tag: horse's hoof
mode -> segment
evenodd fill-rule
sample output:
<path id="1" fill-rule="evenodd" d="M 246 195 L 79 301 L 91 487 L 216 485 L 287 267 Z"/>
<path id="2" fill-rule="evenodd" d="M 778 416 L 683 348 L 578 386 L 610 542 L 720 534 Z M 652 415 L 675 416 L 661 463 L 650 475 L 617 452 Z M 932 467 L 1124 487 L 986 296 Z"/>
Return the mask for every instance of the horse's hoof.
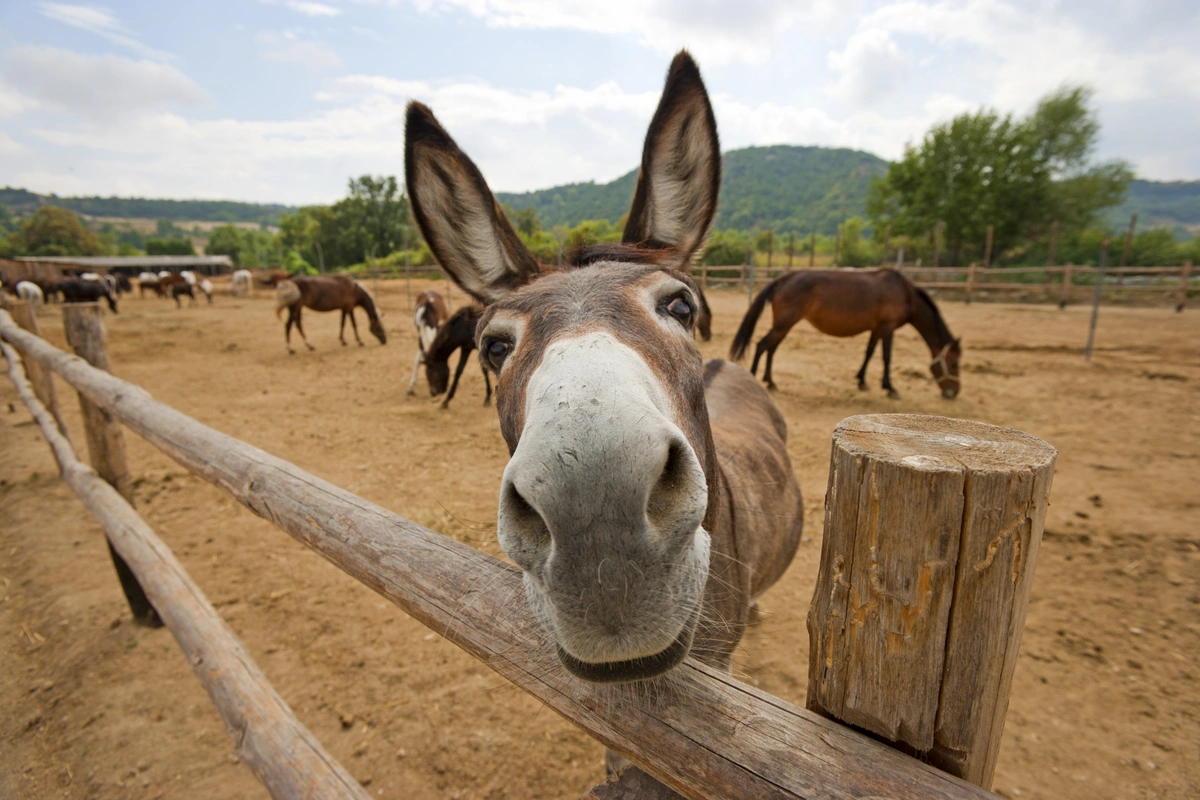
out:
<path id="1" fill-rule="evenodd" d="M 863 381 L 859 381 L 857 386 L 860 391 L 868 391 L 868 385 Z"/>
<path id="2" fill-rule="evenodd" d="M 487 408 L 491 406 L 491 402 L 490 398 L 484 400 L 483 407 Z"/>
<path id="3" fill-rule="evenodd" d="M 892 400 L 900 400 L 900 395 L 896 390 L 892 389 L 887 389 L 887 397 Z"/>
<path id="4" fill-rule="evenodd" d="M 296 354 L 294 350 L 289 349 L 287 352 L 288 352 L 288 354 L 293 356 Z"/>
<path id="5" fill-rule="evenodd" d="M 416 395 L 415 390 L 410 389 L 406 394 L 406 396 L 412 397 Z"/>
<path id="6" fill-rule="evenodd" d="M 766 388 L 770 391 L 776 391 L 777 389 L 777 385 L 773 382 L 768 382 Z"/>
<path id="7" fill-rule="evenodd" d="M 347 346 L 347 342 L 343 341 L 340 342 L 340 343 L 343 347 Z"/>

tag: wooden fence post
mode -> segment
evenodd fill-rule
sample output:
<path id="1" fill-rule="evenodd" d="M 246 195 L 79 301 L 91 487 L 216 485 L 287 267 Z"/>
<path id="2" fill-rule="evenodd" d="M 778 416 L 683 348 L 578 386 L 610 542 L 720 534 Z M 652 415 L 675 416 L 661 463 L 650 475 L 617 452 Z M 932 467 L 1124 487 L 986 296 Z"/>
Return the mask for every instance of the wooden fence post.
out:
<path id="1" fill-rule="evenodd" d="M 1072 282 L 1072 266 L 1069 262 L 1064 268 L 1059 305 L 1060 309 L 1065 308 L 1069 301 L 1069 293 Z"/>
<path id="2" fill-rule="evenodd" d="M 1182 266 L 1181 275 L 1181 284 L 1179 292 L 1180 293 L 1179 300 L 1176 307 L 1176 312 L 1181 312 L 1186 307 L 1190 278 L 1193 265 L 1192 260 L 1186 260 Z"/>
<path id="3" fill-rule="evenodd" d="M 91 465 L 102 478 L 111 485 L 133 506 L 134 496 L 127 465 L 122 427 L 109 413 L 87 399 L 80 392 L 79 399 L 83 418 Z M 96 368 L 111 372 L 99 303 L 69 303 L 62 306 L 65 335 L 69 344 L 79 356 Z M 130 568 L 109 542 L 109 550 L 123 590 L 136 622 L 149 627 L 162 627 L 162 622 Z"/>
<path id="4" fill-rule="evenodd" d="M 701 290 L 707 294 L 709 290 L 709 265 L 703 264 L 700 265 L 701 275 Z"/>
<path id="5" fill-rule="evenodd" d="M 966 303 L 970 303 L 972 301 L 972 297 L 976 281 L 976 262 L 971 262 L 968 269 L 966 293 Z"/>
<path id="6" fill-rule="evenodd" d="M 794 232 L 788 234 L 788 245 L 787 249 L 788 257 L 788 267 L 790 270 L 793 266 L 794 250 Z"/>
<path id="7" fill-rule="evenodd" d="M 38 399 L 52 415 L 60 433 L 70 441 L 70 438 L 58 404 L 52 373 L 39 363 L 31 359 L 23 359 L 26 374 Z M 23 329 L 40 337 L 40 329 L 32 305 L 22 301 L 16 301 L 9 304 L 9 310 L 17 325 Z"/>
<path id="8" fill-rule="evenodd" d="M 986 269 L 990 268 L 994 237 L 994 225 L 988 225 L 986 233 L 986 238 L 984 260 L 984 268 Z"/>
<path id="9" fill-rule="evenodd" d="M 1130 255 L 1132 242 L 1134 237 L 1138 216 L 1136 212 L 1131 215 L 1130 222 L 1125 239 L 1124 245 L 1117 275 L 1117 285 L 1123 285 L 1124 274 L 1124 270 L 1128 265 L 1128 260 Z"/>
<path id="10" fill-rule="evenodd" d="M 1052 225 L 1048 251 L 1046 279 L 1047 292 L 1052 282 L 1052 275 L 1049 268 L 1054 266 L 1056 251 L 1057 241 L 1059 233 L 1060 224 L 1058 220 L 1055 220 Z"/>
<path id="11" fill-rule="evenodd" d="M 810 236 L 810 252 L 809 267 L 811 268 L 815 267 L 815 255 L 816 237 L 816 233 L 812 232 Z"/>
<path id="12" fill-rule="evenodd" d="M 942 246 L 942 238 L 944 227 L 944 223 L 940 221 L 935 224 L 933 235 L 933 251 L 931 261 L 931 265 L 934 269 L 938 268 Z"/>
<path id="13" fill-rule="evenodd" d="M 843 419 L 834 432 L 820 570 L 808 617 L 810 644 L 808 708 L 830 717 L 863 728 L 917 754 L 924 761 L 987 789 L 991 786 L 1045 518 L 1056 451 L 1043 441 L 1017 431 L 964 420 L 914 415 L 869 415 Z"/>
<path id="14" fill-rule="evenodd" d="M 1110 239 L 1106 236 L 1102 243 L 1102 248 L 1096 275 L 1096 288 L 1094 293 L 1093 306 L 1089 327 L 1088 337 L 1085 352 L 1085 360 L 1090 361 L 1093 349 L 1095 330 L 1098 318 L 1098 313 L 1102 297 L 1102 292 L 1105 275 Z"/>

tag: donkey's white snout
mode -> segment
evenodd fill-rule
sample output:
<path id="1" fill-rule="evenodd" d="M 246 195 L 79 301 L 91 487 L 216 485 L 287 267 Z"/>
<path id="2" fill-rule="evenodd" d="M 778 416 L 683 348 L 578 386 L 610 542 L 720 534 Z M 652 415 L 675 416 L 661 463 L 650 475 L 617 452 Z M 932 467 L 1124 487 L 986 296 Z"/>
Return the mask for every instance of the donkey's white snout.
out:
<path id="1" fill-rule="evenodd" d="M 542 622 L 571 656 L 592 663 L 651 656 L 670 646 L 694 619 L 708 570 L 708 536 L 701 527 L 707 504 L 707 483 L 696 453 L 671 416 L 672 410 L 644 360 L 608 334 L 596 333 L 552 344 L 529 383 L 525 427 L 503 479 L 498 518 L 499 541 L 507 554 L 524 570 L 529 597 Z"/>

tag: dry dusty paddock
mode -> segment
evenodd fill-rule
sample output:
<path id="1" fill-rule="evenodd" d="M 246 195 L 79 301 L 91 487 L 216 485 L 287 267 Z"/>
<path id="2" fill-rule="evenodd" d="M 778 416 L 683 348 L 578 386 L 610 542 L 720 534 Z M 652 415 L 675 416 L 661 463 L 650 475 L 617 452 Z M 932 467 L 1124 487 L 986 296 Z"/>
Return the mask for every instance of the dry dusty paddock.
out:
<path id="1" fill-rule="evenodd" d="M 736 661 L 738 676 L 798 704 L 804 701 L 807 660 L 805 620 L 818 560 L 831 431 L 845 415 L 894 411 L 956 415 L 1029 431 L 1059 448 L 1058 470 L 995 785 L 1010 798 L 1200 797 L 1200 396 L 1200 310 L 1103 308 L 1094 363 L 1083 363 L 1087 309 L 946 303 L 945 316 L 966 347 L 963 394 L 944 402 L 926 376 L 927 354 L 911 328 L 898 335 L 895 363 L 901 401 L 884 399 L 877 360 L 865 394 L 852 384 L 865 341 L 825 338 L 803 325 L 786 340 L 777 359 L 778 401 L 790 425 L 789 447 L 809 508 L 804 539 L 790 572 L 763 600 L 764 620 L 747 635 Z M 574 798 L 602 776 L 602 746 L 272 527 L 129 434 L 129 453 L 139 508 L 242 637 L 295 713 L 375 796 L 399 798 Z M 0 797 L 265 798 L 266 793 L 234 757 L 221 722 L 167 632 L 132 626 L 97 525 L 61 482 L 39 433 L 5 380 L 0 382 Z M 335 315 L 305 315 L 316 352 L 287 356 L 267 294 L 177 311 L 169 301 L 125 299 L 119 316 L 105 315 L 115 371 L 171 405 L 388 508 L 496 554 L 493 520 L 505 454 L 494 410 L 481 407 L 483 383 L 473 362 L 450 410 L 440 412 L 421 381 L 416 399 L 404 396 L 415 344 L 402 281 L 380 285 L 389 345 L 337 346 Z M 714 292 L 716 338 L 702 348 L 711 357 L 724 353 L 747 300 L 733 292 Z M 61 320 L 53 307 L 40 318 L 48 338 L 62 347 Z M 75 442 L 83 442 L 76 402 L 65 396 Z"/>

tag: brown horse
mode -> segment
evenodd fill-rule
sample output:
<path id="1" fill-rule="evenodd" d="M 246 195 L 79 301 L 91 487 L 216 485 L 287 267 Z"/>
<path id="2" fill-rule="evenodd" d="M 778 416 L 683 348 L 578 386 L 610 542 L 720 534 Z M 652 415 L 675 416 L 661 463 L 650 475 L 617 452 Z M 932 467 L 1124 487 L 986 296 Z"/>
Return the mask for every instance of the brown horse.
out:
<path id="1" fill-rule="evenodd" d="M 357 281 L 345 275 L 315 277 L 295 276 L 278 284 L 276 288 L 276 314 L 278 319 L 283 309 L 287 307 L 289 314 L 285 328 L 285 340 L 288 352 L 294 354 L 290 344 L 290 332 L 293 324 L 300 333 L 306 346 L 310 351 L 315 349 L 308 341 L 301 324 L 302 309 L 306 307 L 318 312 L 341 311 L 339 338 L 342 345 L 346 346 L 344 331 L 346 319 L 350 319 L 356 341 L 361 347 L 363 343 L 359 336 L 354 311 L 358 307 L 363 307 L 369 319 L 370 331 L 382 344 L 386 344 L 386 334 L 370 293 Z"/>
<path id="2" fill-rule="evenodd" d="M 730 357 L 738 361 L 744 354 L 765 304 L 772 302 L 773 326 L 757 345 L 750 373 L 756 374 L 760 358 L 765 352 L 766 360 L 763 379 L 770 389 L 777 388 L 772 378 L 773 356 L 780 343 L 795 324 L 806 318 L 818 331 L 834 336 L 847 337 L 870 331 L 865 358 L 857 376 L 858 388 L 866 391 L 865 373 L 877 343 L 882 341 L 884 368 L 882 387 L 893 400 L 899 397 L 890 380 L 891 353 L 894 330 L 911 323 L 925 341 L 933 357 L 931 371 L 945 398 L 954 399 L 960 390 L 959 365 L 962 341 L 953 337 L 931 297 L 898 272 L 888 269 L 872 271 L 826 270 L 804 270 L 787 273 L 766 286 L 754 300 L 743 320 L 731 346 Z"/>
<path id="3" fill-rule="evenodd" d="M 643 681 L 668 672 L 690 654 L 727 671 L 754 601 L 787 569 L 799 540 L 804 509 L 786 449 L 786 424 L 766 392 L 744 368 L 721 360 L 704 363 L 693 339 L 700 295 L 686 268 L 710 228 L 717 205 L 721 159 L 713 112 L 697 67 L 684 52 L 674 60 L 647 137 L 637 187 L 623 236 L 626 246 L 560 271 L 538 263 L 517 235 L 480 173 L 423 104 L 410 103 L 406 123 L 406 177 L 412 211 L 438 262 L 463 289 L 486 307 L 475 333 L 483 364 L 498 376 L 496 395 L 500 428 L 512 455 L 502 478 L 497 525 L 499 543 L 523 572 L 527 598 L 565 669 L 587 682 Z"/>
<path id="4" fill-rule="evenodd" d="M 476 349 L 476 328 L 483 311 L 477 306 L 469 305 L 461 308 L 448 319 L 434 338 L 425 354 L 426 374 L 431 393 L 435 397 L 446 391 L 447 395 L 440 407 L 446 409 L 453 398 L 470 354 Z M 460 353 L 452 384 L 447 388 L 449 380 L 449 359 L 457 349 Z M 481 364 L 486 386 L 485 407 L 490 405 L 492 390 L 487 368 Z"/>
<path id="5" fill-rule="evenodd" d="M 444 298 L 437 292 L 433 290 L 420 293 L 416 299 L 416 308 L 414 312 L 414 322 L 418 335 L 418 349 L 407 394 L 411 396 L 415 394 L 415 386 L 420 366 L 426 359 L 426 355 L 434 339 L 449 317 L 448 310 Z M 431 383 L 431 392 L 436 396 L 434 391 Z"/>

